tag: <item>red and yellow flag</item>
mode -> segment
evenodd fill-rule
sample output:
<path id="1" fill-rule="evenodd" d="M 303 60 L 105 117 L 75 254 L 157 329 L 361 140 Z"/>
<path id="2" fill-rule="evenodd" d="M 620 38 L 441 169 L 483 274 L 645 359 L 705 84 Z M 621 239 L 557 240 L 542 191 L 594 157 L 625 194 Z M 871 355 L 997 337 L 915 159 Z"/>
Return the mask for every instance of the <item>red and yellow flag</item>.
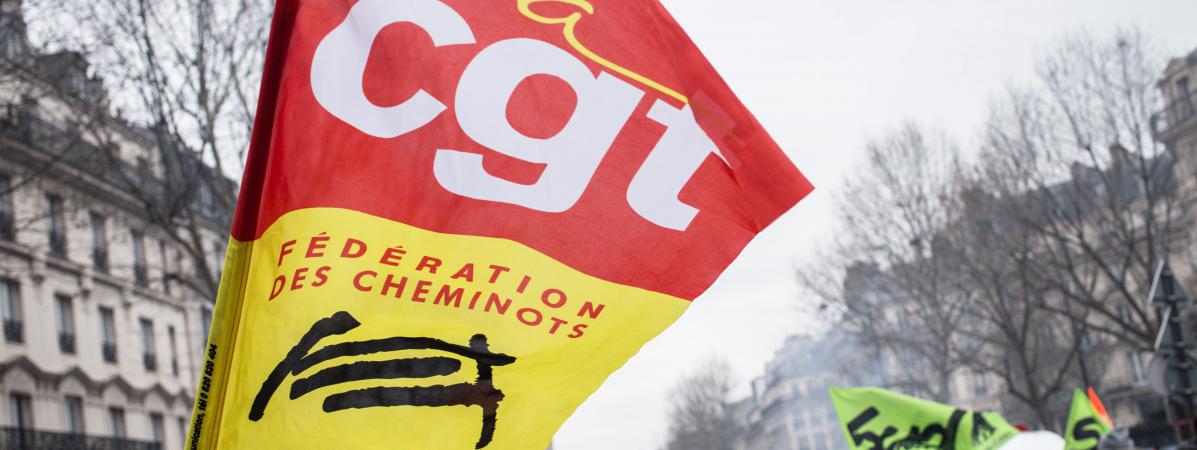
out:
<path id="1" fill-rule="evenodd" d="M 1086 393 L 1094 411 L 1101 420 L 1104 421 L 1107 427 L 1113 428 L 1113 421 L 1097 393 L 1093 387 L 1088 387 Z"/>
<path id="2" fill-rule="evenodd" d="M 544 449 L 561 423 L 641 346 L 671 324 L 709 286 L 755 235 L 812 190 L 810 185 L 738 100 L 657 0 L 358 0 L 280 0 L 276 7 L 256 122 L 188 444 L 189 448 L 247 448 Z"/>

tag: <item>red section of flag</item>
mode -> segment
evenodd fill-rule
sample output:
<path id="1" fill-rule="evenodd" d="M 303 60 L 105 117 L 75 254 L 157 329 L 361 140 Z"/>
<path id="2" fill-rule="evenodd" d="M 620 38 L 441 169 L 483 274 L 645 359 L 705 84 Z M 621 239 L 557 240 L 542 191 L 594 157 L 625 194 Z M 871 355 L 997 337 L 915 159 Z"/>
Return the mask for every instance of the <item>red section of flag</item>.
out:
<path id="1" fill-rule="evenodd" d="M 564 38 L 561 26 L 538 23 L 519 13 L 516 0 L 490 2 L 444 1 L 464 18 L 474 34 L 476 44 L 435 47 L 425 30 L 407 22 L 389 25 L 375 38 L 362 82 L 367 99 L 383 107 L 403 102 L 421 88 L 449 108 L 425 126 L 392 139 L 369 136 L 326 111 L 313 95 L 311 76 L 313 55 L 321 40 L 344 20 L 353 2 L 338 0 L 279 1 L 263 81 L 261 103 L 232 237 L 252 241 L 286 212 L 315 206 L 353 209 L 438 232 L 506 238 L 523 243 L 581 271 L 607 280 L 691 299 L 702 293 L 756 234 L 813 189 L 735 96 L 657 0 L 596 1 L 594 14 L 585 14 L 577 26 L 576 38 L 595 54 L 686 96 L 702 128 L 718 146 L 727 163 L 712 153 L 687 183 L 677 198 L 700 211 L 684 231 L 663 228 L 638 215 L 627 202 L 628 185 L 667 128 L 645 116 L 659 99 L 679 108 L 683 103 L 624 74 L 618 74 L 582 54 Z M 468 63 L 488 45 L 511 38 L 534 38 L 572 53 L 596 74 L 607 71 L 646 93 L 612 145 L 580 199 L 565 212 L 549 213 L 505 203 L 472 199 L 449 192 L 434 179 L 433 162 L 438 148 L 482 154 L 486 172 L 517 183 L 535 183 L 544 167 L 485 148 L 463 134 L 454 107 L 457 83 Z M 507 119 L 519 132 L 532 137 L 550 137 L 571 117 L 577 100 L 568 87 L 552 77 L 534 76 L 520 85 L 508 106 Z M 564 16 L 577 7 L 553 2 L 533 4 L 544 15 Z"/>
<path id="2" fill-rule="evenodd" d="M 1106 424 L 1108 426 L 1112 428 L 1113 424 L 1112 419 L 1103 404 L 1095 390 L 1091 387 L 1087 387 L 1087 396 L 1095 412 Z"/>

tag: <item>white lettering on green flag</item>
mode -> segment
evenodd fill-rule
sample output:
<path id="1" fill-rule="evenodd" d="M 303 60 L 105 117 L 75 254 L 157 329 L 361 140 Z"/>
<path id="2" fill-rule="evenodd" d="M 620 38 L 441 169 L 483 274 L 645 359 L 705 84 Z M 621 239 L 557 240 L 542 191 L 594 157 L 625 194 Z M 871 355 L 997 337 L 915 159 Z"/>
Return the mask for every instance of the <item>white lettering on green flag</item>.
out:
<path id="1" fill-rule="evenodd" d="M 937 403 L 899 394 L 879 388 L 831 388 L 830 393 L 850 448 L 854 450 L 992 450 L 1000 447 L 1018 432 L 998 414 L 968 411 Z"/>

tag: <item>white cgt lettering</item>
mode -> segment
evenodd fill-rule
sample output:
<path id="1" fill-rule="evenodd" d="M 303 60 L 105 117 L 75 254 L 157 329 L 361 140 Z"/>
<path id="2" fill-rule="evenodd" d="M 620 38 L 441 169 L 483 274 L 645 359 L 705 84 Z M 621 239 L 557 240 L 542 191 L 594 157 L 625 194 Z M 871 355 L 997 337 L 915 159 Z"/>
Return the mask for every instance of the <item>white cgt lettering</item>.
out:
<path id="1" fill-rule="evenodd" d="M 471 29 L 461 16 L 450 7 L 437 0 L 362 0 L 353 6 L 345 20 L 327 35 L 317 47 L 312 61 L 311 82 L 315 98 L 329 113 L 369 135 L 381 138 L 394 138 L 424 126 L 447 108 L 425 91 L 419 90 L 409 99 L 395 106 L 381 107 L 370 102 L 364 93 L 363 78 L 372 45 L 378 34 L 388 25 L 405 22 L 419 26 L 427 33 L 437 47 L 476 43 Z"/>
<path id="2" fill-rule="evenodd" d="M 456 95 L 457 118 L 464 132 L 477 143 L 510 156 L 534 163 L 546 164 L 543 174 L 536 183 L 529 185 L 519 184 L 490 175 L 482 167 L 482 155 L 451 150 L 438 150 L 433 171 L 440 184 L 451 192 L 472 198 L 516 204 L 535 210 L 557 213 L 569 210 L 582 195 L 607 151 L 645 93 L 605 72 L 596 78 L 584 64 L 565 51 L 544 42 L 530 39 L 510 39 L 491 45 L 478 54 L 463 72 Z M 576 108 L 565 127 L 553 137 L 546 139 L 530 138 L 515 130 L 507 120 L 506 111 L 508 102 L 517 86 L 528 77 L 540 74 L 551 75 L 565 81 L 577 95 Z"/>
<path id="3" fill-rule="evenodd" d="M 449 149 L 437 149 L 433 170 L 436 179 L 446 190 L 469 198 L 513 204 L 542 212 L 560 213 L 573 207 L 591 182 L 593 175 L 645 92 L 603 71 L 596 77 L 585 64 L 567 52 L 546 42 L 530 39 L 510 39 L 490 45 L 473 58 L 459 80 L 455 103 L 457 121 L 467 136 L 483 146 L 521 160 L 546 165 L 541 178 L 531 185 L 519 184 L 488 174 L 482 166 L 482 155 Z M 390 23 L 409 22 L 424 29 L 437 47 L 476 43 L 469 25 L 451 8 L 438 0 L 361 0 L 352 7 L 346 19 L 322 40 L 314 54 L 311 78 L 315 98 L 329 113 L 369 135 L 381 138 L 394 138 L 424 126 L 445 111 L 446 106 L 422 89 L 400 105 L 380 107 L 367 100 L 363 88 L 363 75 L 375 38 Z M 668 128 L 633 178 L 627 190 L 627 203 L 642 217 L 660 227 L 684 231 L 700 211 L 680 201 L 678 195 L 709 155 L 723 156 L 698 125 L 689 106 L 678 109 L 658 99 L 647 116 Z M 547 139 L 531 138 L 519 132 L 506 119 L 506 107 L 519 83 L 533 75 L 549 75 L 565 81 L 578 97 L 574 113 L 560 132 Z"/>
<path id="4" fill-rule="evenodd" d="M 667 131 L 651 152 L 634 177 L 627 191 L 627 202 L 638 214 L 653 223 L 663 227 L 678 230 L 685 230 L 699 212 L 696 208 L 685 204 L 679 200 L 678 195 L 708 156 L 714 154 L 727 162 L 716 146 L 697 123 L 689 105 L 679 110 L 662 101 L 658 100 L 647 114 L 649 118 L 666 126 Z"/>

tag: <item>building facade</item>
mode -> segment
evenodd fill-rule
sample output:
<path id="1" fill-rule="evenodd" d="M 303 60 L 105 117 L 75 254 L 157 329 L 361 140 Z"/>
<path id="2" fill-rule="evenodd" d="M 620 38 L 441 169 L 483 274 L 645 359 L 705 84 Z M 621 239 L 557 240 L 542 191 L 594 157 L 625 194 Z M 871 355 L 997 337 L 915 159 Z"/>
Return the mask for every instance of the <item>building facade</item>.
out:
<path id="1" fill-rule="evenodd" d="M 1168 63 L 1162 77 L 1156 85 L 1165 102 L 1164 108 L 1152 117 L 1152 130 L 1155 138 L 1178 156 L 1178 174 L 1184 190 L 1188 192 L 1197 192 L 1197 49 L 1185 56 L 1174 58 Z M 1190 246 L 1188 272 L 1197 274 L 1197 248 Z M 1197 278 L 1190 276 L 1186 285 L 1193 285 Z"/>
<path id="2" fill-rule="evenodd" d="M 1157 139 L 1173 150 L 1185 156 L 1184 160 L 1189 161 L 1189 170 L 1195 170 L 1195 164 L 1191 163 L 1197 159 L 1197 49 L 1185 56 L 1172 59 L 1168 64 L 1161 79 L 1157 85 L 1165 102 L 1165 108 L 1153 117 L 1153 131 Z M 1189 176 L 1197 172 L 1189 172 Z M 1192 176 L 1184 177 L 1191 180 Z"/>
<path id="3" fill-rule="evenodd" d="M 1197 48 L 1186 55 L 1173 58 L 1169 61 L 1157 86 L 1165 105 L 1152 119 L 1152 131 L 1156 140 L 1165 145 L 1178 159 L 1177 173 L 1183 190 L 1191 195 L 1190 201 L 1197 202 Z M 1197 228 L 1192 226 L 1183 263 L 1173 262 L 1173 268 L 1190 298 L 1197 294 Z M 1161 426 L 1155 432 L 1160 435 L 1170 435 L 1172 430 L 1165 412 L 1161 410 L 1155 414 Z M 1190 302 L 1187 328 L 1193 331 L 1197 320 L 1197 308 Z M 1197 223 L 1197 217 L 1187 217 L 1187 224 Z"/>
<path id="4" fill-rule="evenodd" d="M 203 347 L 213 310 L 211 300 L 186 287 L 193 255 L 174 243 L 170 231 L 154 225 L 144 205 L 97 160 L 103 145 L 120 160 L 109 163 L 137 168 L 144 186 L 156 186 L 161 177 L 156 146 L 148 134 L 116 118 L 102 121 L 111 139 L 102 144 L 77 127 L 76 111 L 107 108 L 102 82 L 89 74 L 85 58 L 70 52 L 38 54 L 29 47 L 19 0 L 0 0 L 0 314 L 4 320 L 0 349 L 0 448 L 86 448 L 181 449 L 186 435 Z M 219 262 L 228 230 L 216 224 L 199 232 L 213 244 L 207 257 Z"/>
<path id="5" fill-rule="evenodd" d="M 747 405 L 741 437 L 737 442 L 737 450 L 836 450 L 848 447 L 828 393 L 828 388 L 865 384 L 876 384 L 870 376 L 873 367 L 848 367 L 851 363 L 844 360 L 843 355 L 854 353 L 855 347 L 845 338 L 834 336 L 811 337 L 791 336 L 766 367 L 765 374 L 753 380 L 751 397 L 745 401 Z M 844 375 L 854 373 L 857 377 Z"/>

